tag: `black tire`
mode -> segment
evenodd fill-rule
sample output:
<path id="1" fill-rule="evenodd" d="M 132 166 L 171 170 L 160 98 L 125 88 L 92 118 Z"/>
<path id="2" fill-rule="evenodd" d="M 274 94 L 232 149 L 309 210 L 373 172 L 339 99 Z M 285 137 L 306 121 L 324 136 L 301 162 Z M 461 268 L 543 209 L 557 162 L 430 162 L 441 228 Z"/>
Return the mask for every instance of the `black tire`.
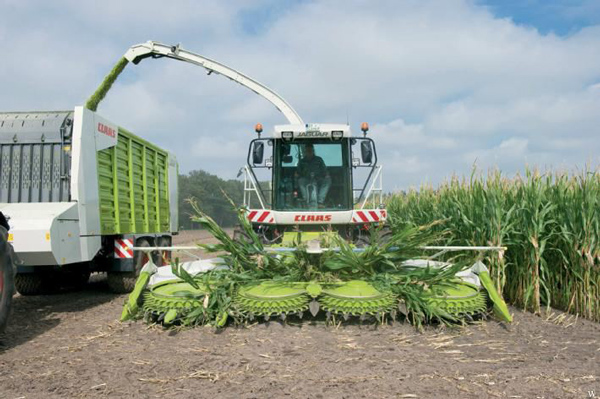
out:
<path id="1" fill-rule="evenodd" d="M 377 245 L 383 245 L 389 243 L 393 236 L 392 230 L 387 226 L 383 226 L 380 230 L 376 232 L 377 236 L 376 237 L 376 241 Z M 355 245 L 360 248 L 364 248 L 375 244 L 373 243 L 371 233 L 367 231 L 360 235 L 356 241 L 355 240 Z"/>
<path id="2" fill-rule="evenodd" d="M 12 299 L 14 292 L 14 284 L 15 270 L 13 262 L 13 253 L 11 245 L 7 242 L 8 235 L 7 230 L 2 226 L 0 226 L 0 333 L 3 332 L 7 324 L 11 309 Z"/>
<path id="3" fill-rule="evenodd" d="M 247 243 L 251 243 L 251 240 L 247 233 L 239 226 L 236 226 L 233 231 L 233 236 L 232 238 L 234 241 Z"/>
<path id="4" fill-rule="evenodd" d="M 64 270 L 52 269 L 51 265 L 43 268 L 48 269 L 31 273 L 20 273 L 16 274 L 14 283 L 17 292 L 22 295 L 27 296 L 31 296 L 45 294 L 54 294 L 64 291 L 74 291 L 81 290 L 87 283 L 91 274 L 89 269 L 79 266 L 76 268 L 71 268 Z"/>
<path id="5" fill-rule="evenodd" d="M 248 234 L 242 227 L 238 226 L 236 226 L 233 231 L 232 239 L 235 241 L 250 244 L 252 243 L 252 240 Z M 259 236 L 259 238 L 262 244 L 266 245 L 271 244 L 263 234 L 259 234 L 255 231 Z"/>
<path id="6" fill-rule="evenodd" d="M 371 241 L 368 236 L 361 235 L 355 242 L 356 247 L 361 248 L 365 248 L 369 246 L 371 242 Z"/>
<path id="7" fill-rule="evenodd" d="M 388 226 L 384 225 L 380 231 L 379 240 L 381 244 L 385 244 L 389 243 L 392 239 L 394 234 L 392 229 Z"/>
<path id="8" fill-rule="evenodd" d="M 46 285 L 44 280 L 44 276 L 40 273 L 18 273 L 15 277 L 15 285 L 16 291 L 20 294 L 25 296 L 34 295 L 38 295 L 43 293 Z"/>
<path id="9" fill-rule="evenodd" d="M 171 251 L 155 251 L 153 254 L 153 259 L 154 263 L 158 266 L 162 266 L 166 261 L 168 265 L 171 260 Z M 164 247 L 171 246 L 171 237 L 167 236 L 163 236 L 156 239 L 156 247 Z"/>
<path id="10" fill-rule="evenodd" d="M 144 251 L 138 250 L 134 252 L 134 271 L 130 272 L 108 272 L 107 277 L 107 282 L 110 290 L 115 293 L 120 294 L 130 293 L 134 289 L 137 278 L 139 275 L 140 271 L 148 259 L 148 255 Z M 151 246 L 147 239 L 142 238 L 137 240 L 136 245 L 138 247 L 149 247 Z"/>

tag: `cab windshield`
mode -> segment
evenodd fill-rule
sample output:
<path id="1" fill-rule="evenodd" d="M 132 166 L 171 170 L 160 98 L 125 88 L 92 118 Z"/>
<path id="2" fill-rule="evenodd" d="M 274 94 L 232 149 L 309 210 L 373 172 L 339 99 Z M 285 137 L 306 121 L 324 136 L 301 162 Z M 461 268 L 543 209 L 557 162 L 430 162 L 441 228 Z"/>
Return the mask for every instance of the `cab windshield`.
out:
<path id="1" fill-rule="evenodd" d="M 323 140 L 300 140 L 289 142 L 276 140 L 274 159 L 274 209 L 281 210 L 343 210 L 352 209 L 351 202 L 352 196 L 349 160 L 348 140 L 344 139 L 339 141 Z"/>

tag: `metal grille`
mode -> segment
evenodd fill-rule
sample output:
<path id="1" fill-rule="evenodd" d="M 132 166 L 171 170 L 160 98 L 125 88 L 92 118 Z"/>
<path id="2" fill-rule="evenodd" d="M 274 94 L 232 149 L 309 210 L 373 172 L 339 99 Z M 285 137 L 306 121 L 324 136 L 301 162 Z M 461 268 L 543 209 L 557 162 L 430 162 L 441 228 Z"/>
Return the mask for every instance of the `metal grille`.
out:
<path id="1" fill-rule="evenodd" d="M 70 172 L 70 149 L 72 129 L 72 112 L 54 112 L 52 113 L 0 113 L 0 202 L 8 203 L 23 202 L 57 202 L 70 200 L 69 184 Z"/>

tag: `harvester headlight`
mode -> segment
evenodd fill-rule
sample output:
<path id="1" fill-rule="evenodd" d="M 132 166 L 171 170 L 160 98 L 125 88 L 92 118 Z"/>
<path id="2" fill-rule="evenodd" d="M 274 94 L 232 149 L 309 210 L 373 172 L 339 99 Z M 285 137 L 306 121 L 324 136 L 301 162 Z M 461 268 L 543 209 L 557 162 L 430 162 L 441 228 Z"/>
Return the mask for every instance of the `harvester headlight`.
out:
<path id="1" fill-rule="evenodd" d="M 284 131 L 281 133 L 282 139 L 287 140 L 292 140 L 293 138 L 293 132 L 291 131 Z"/>
<path id="2" fill-rule="evenodd" d="M 333 131 L 331 132 L 333 140 L 339 140 L 343 138 L 343 131 Z"/>

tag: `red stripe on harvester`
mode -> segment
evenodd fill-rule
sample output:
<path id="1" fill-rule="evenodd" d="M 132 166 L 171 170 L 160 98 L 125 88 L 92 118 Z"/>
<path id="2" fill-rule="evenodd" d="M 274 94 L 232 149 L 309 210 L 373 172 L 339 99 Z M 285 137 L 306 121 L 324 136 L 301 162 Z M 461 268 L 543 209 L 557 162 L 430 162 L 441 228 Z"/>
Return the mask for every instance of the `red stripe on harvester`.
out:
<path id="1" fill-rule="evenodd" d="M 248 214 L 247 218 L 248 218 L 251 222 L 257 213 L 257 211 L 252 211 Z"/>
<path id="2" fill-rule="evenodd" d="M 364 214 L 362 211 L 357 211 L 356 214 L 363 220 L 361 221 L 368 222 L 369 222 L 369 220 Z"/>
<path id="3" fill-rule="evenodd" d="M 263 222 L 267 217 L 268 215 L 269 217 L 270 212 L 266 211 L 267 212 L 263 212 L 263 213 L 258 220 L 258 222 Z"/>
<path id="4" fill-rule="evenodd" d="M 274 222 L 274 218 L 272 218 L 267 222 L 269 223 L 273 223 Z"/>
<path id="5" fill-rule="evenodd" d="M 369 213 L 371 216 L 375 221 L 379 221 L 379 217 L 375 211 L 369 211 Z"/>

